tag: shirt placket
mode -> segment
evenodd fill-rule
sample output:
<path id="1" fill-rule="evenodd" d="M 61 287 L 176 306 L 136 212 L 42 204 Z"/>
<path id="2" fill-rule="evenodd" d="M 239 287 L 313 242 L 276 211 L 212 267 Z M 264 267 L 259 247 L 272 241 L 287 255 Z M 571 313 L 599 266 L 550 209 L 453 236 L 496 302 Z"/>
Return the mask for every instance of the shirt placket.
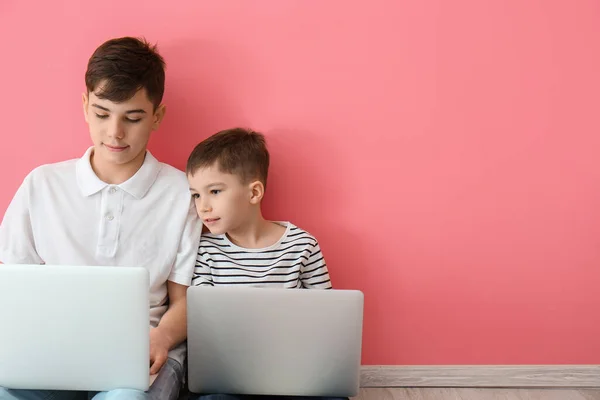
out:
<path id="1" fill-rule="evenodd" d="M 124 196 L 124 192 L 116 186 L 108 186 L 102 191 L 102 195 L 100 217 L 100 229 L 97 247 L 97 256 L 102 259 L 114 260 L 118 250 L 119 236 L 122 214 Z"/>

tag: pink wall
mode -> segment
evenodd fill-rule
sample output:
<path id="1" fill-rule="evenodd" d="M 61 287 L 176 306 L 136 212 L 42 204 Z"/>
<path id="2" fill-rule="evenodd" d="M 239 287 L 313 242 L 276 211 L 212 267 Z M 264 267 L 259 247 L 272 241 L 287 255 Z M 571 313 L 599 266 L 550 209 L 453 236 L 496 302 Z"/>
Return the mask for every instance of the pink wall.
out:
<path id="1" fill-rule="evenodd" d="M 194 143 L 219 129 L 247 124 L 268 134 L 274 159 L 266 212 L 271 218 L 290 219 L 319 237 L 338 288 L 360 288 L 366 293 L 364 364 L 600 363 L 600 168 L 597 155 L 600 150 L 600 1 L 496 1 L 464 0 L 378 1 L 367 7 L 366 2 L 269 0 L 249 1 L 79 1 L 35 2 L 35 13 L 25 1 L 0 1 L 0 109 L 2 113 L 0 157 L 0 216 L 25 174 L 38 164 L 80 156 L 90 142 L 79 106 L 87 58 L 98 44 L 112 36 L 143 35 L 158 43 L 168 62 L 167 115 L 164 127 L 153 139 L 151 149 L 164 160 L 181 168 Z"/>

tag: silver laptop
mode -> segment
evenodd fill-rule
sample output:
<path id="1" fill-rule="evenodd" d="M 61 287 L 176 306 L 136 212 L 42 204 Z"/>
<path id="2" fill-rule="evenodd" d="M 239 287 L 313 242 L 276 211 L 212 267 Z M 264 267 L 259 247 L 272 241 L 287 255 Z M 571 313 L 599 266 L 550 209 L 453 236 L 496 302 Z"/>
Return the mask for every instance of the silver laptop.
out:
<path id="1" fill-rule="evenodd" d="M 10 388 L 102 391 L 120 388 L 147 390 L 149 385 L 149 280 L 147 271 L 143 268 L 33 265 L 0 265 L 0 386 Z"/>
<path id="2" fill-rule="evenodd" d="M 301 396 L 354 396 L 358 393 L 361 355 L 363 310 L 363 295 L 360 291 L 282 289 L 223 287 L 190 287 L 187 292 L 189 389 L 196 393 L 212 393 Z"/>

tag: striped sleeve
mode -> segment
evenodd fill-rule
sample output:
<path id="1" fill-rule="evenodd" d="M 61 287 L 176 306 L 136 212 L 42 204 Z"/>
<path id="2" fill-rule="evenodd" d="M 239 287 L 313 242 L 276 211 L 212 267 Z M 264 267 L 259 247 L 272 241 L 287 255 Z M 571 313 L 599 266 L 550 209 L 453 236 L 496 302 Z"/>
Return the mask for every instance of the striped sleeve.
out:
<path id="1" fill-rule="evenodd" d="M 199 248 L 195 266 L 194 273 L 192 280 L 192 286 L 214 286 L 212 276 L 212 274 L 209 262 L 209 254 L 202 245 Z"/>
<path id="2" fill-rule="evenodd" d="M 331 289 L 332 287 L 326 263 L 318 242 L 315 241 L 310 250 L 308 260 L 303 260 L 303 264 L 301 270 L 301 274 L 300 278 L 303 288 L 312 289 Z"/>

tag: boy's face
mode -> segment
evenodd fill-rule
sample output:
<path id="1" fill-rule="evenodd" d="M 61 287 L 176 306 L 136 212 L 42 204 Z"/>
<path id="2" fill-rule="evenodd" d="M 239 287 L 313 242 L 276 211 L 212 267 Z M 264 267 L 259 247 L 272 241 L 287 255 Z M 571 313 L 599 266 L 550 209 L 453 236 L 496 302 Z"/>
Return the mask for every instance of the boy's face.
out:
<path id="1" fill-rule="evenodd" d="M 160 105 L 155 112 L 153 103 L 149 100 L 145 89 L 141 89 L 130 99 L 120 103 L 100 98 L 93 92 L 83 94 L 83 102 L 85 119 L 89 126 L 91 138 L 94 145 L 94 159 L 108 164 L 119 165 L 125 165 L 135 160 L 143 159 L 151 133 L 158 128 L 164 115 L 164 106 Z"/>
<path id="2" fill-rule="evenodd" d="M 187 174 L 191 193 L 194 199 L 197 212 L 205 225 L 213 234 L 223 234 L 238 230 L 251 218 L 253 199 L 251 185 L 244 185 L 238 176 L 220 171 L 216 164 L 210 167 L 198 169 L 193 175 Z"/>

